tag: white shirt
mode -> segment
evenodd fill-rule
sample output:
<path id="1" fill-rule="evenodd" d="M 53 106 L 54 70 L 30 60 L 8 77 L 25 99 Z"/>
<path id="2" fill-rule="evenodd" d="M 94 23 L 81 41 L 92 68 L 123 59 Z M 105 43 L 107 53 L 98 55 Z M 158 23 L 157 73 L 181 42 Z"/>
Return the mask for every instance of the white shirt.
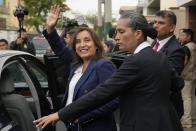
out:
<path id="1" fill-rule="evenodd" d="M 139 52 L 143 49 L 147 47 L 150 47 L 150 44 L 146 41 L 143 42 L 135 49 L 134 54 L 138 53 Z"/>
<path id="2" fill-rule="evenodd" d="M 169 40 L 173 35 L 171 36 L 159 41 L 157 38 L 157 42 L 160 44 L 157 50 L 157 51 L 161 51 L 160 50 Z"/>
<path id="3" fill-rule="evenodd" d="M 73 100 L 73 96 L 75 87 L 80 78 L 81 78 L 82 74 L 82 70 L 83 66 L 79 66 L 81 67 L 78 67 L 74 73 L 74 74 L 69 84 L 68 95 L 67 102 L 66 100 L 66 105 L 71 104 Z"/>

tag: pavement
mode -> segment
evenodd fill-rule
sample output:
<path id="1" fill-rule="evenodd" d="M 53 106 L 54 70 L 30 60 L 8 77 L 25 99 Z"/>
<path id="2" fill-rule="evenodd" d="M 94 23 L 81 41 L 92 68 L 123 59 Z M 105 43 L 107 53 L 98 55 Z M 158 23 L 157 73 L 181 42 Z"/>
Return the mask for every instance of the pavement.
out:
<path id="1" fill-rule="evenodd" d="M 191 128 L 184 128 L 184 131 L 196 131 L 196 119 L 195 118 L 196 114 L 194 114 L 194 117 L 192 121 L 193 121 L 193 127 Z"/>
<path id="2" fill-rule="evenodd" d="M 191 128 L 184 128 L 184 131 L 196 131 L 196 125 L 195 125 Z"/>

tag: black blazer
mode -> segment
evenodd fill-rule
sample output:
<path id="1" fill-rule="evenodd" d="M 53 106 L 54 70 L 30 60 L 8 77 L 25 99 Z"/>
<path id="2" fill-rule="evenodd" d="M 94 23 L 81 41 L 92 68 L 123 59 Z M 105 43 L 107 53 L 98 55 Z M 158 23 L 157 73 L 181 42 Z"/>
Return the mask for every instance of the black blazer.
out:
<path id="1" fill-rule="evenodd" d="M 185 54 L 184 50 L 182 46 L 177 40 L 175 36 L 172 36 L 168 41 L 161 49 L 159 52 L 161 52 L 165 54 L 168 58 L 170 65 L 179 73 L 177 74 L 181 74 L 182 71 L 184 67 Z M 152 46 L 153 48 L 156 42 L 155 40 L 152 44 Z"/>
<path id="2" fill-rule="evenodd" d="M 175 36 L 172 36 L 168 41 L 161 49 L 159 52 L 161 52 L 167 56 L 169 61 L 170 66 L 180 75 L 184 67 L 185 53 L 185 52 L 182 46 L 177 40 Z M 181 118 L 184 112 L 183 103 L 181 93 L 181 89 L 183 88 L 183 84 L 176 84 L 177 82 L 174 77 L 176 76 L 176 75 L 173 77 L 172 78 L 173 82 L 176 82 L 174 83 L 172 83 L 172 89 L 171 98 L 170 96 L 171 101 L 174 106 L 177 113 L 179 117 L 180 118 Z M 182 82 L 179 83 L 183 83 L 183 80 L 184 79 L 177 79 L 178 81 L 182 81 Z M 152 44 L 152 48 L 154 46 L 155 42 L 155 40 Z"/>
<path id="3" fill-rule="evenodd" d="M 128 56 L 118 70 L 110 78 L 100 85 L 95 89 L 68 106 L 62 109 L 58 112 L 60 119 L 66 121 L 70 121 L 77 118 L 83 114 L 102 105 L 120 95 L 120 125 L 121 131 L 182 131 L 181 125 L 176 113 L 173 107 L 170 103 L 169 96 L 171 81 L 171 69 L 168 63 L 166 56 L 159 53 L 155 52 L 149 47 L 147 47 L 140 51 L 139 53 Z"/>

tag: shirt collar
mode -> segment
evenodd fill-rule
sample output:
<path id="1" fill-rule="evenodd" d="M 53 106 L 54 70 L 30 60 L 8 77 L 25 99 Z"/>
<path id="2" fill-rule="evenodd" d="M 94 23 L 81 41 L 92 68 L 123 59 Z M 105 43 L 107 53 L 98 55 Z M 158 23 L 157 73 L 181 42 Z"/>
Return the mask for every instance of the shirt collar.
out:
<path id="1" fill-rule="evenodd" d="M 80 66 L 76 69 L 74 73 L 76 74 L 81 73 L 82 73 L 82 71 L 83 65 Z"/>
<path id="2" fill-rule="evenodd" d="M 150 47 L 150 44 L 146 41 L 143 42 L 139 45 L 137 47 L 134 52 L 134 54 L 138 53 L 139 52 L 143 49 L 147 47 Z"/>
<path id="3" fill-rule="evenodd" d="M 169 41 L 169 39 L 174 35 L 171 36 L 159 41 L 158 38 L 157 40 L 159 43 L 161 48 L 162 47 Z"/>

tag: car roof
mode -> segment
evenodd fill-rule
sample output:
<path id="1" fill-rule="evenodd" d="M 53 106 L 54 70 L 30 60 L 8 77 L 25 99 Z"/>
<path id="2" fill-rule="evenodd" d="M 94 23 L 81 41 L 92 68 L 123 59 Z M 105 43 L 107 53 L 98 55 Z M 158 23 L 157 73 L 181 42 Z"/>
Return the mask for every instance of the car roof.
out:
<path id="1" fill-rule="evenodd" d="M 33 56 L 34 58 L 36 57 L 31 54 L 26 52 L 11 50 L 1 50 L 0 53 L 0 78 L 1 76 L 2 70 L 5 63 L 11 58 L 17 56 L 27 56 L 32 58 Z"/>
<path id="2" fill-rule="evenodd" d="M 29 55 L 34 56 L 32 54 L 25 52 L 13 50 L 1 50 L 0 53 L 0 57 L 12 56 L 19 55 Z"/>

